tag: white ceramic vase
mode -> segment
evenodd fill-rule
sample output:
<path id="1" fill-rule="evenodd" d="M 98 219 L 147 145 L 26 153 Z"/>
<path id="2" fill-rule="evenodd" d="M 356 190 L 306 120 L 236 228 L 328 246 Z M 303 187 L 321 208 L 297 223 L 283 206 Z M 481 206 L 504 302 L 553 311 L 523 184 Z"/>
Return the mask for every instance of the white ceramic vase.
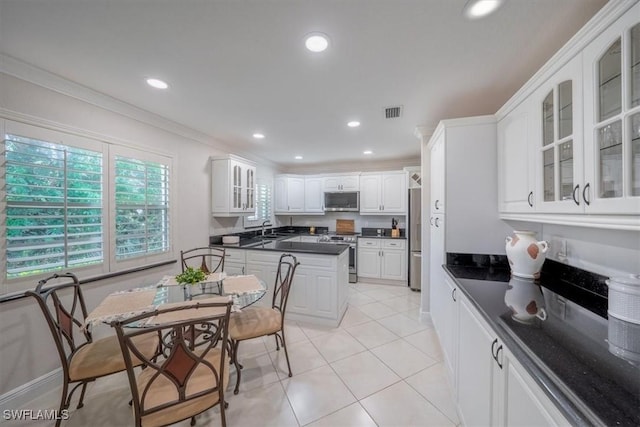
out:
<path id="1" fill-rule="evenodd" d="M 535 237 L 535 233 L 530 231 L 514 231 L 514 235 L 506 238 L 506 253 L 511 269 L 513 275 L 525 278 L 535 279 L 539 278 L 541 269 L 546 257 L 546 253 L 549 247 L 547 241 L 537 241 Z"/>
<path id="2" fill-rule="evenodd" d="M 546 320 L 547 316 L 544 306 L 544 297 L 540 286 L 530 279 L 524 279 L 513 275 L 509 283 L 509 287 L 505 294 L 505 303 L 511 310 L 513 319 L 519 322 L 525 323 L 529 323 L 533 322 L 535 318 Z"/>

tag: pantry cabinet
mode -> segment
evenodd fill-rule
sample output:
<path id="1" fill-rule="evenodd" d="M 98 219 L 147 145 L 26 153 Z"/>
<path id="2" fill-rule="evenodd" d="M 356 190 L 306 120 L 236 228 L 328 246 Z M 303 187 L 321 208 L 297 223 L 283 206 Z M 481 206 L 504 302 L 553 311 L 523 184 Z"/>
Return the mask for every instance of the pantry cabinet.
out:
<path id="1" fill-rule="evenodd" d="M 357 255 L 358 265 L 358 277 L 380 279 L 386 280 L 407 282 L 407 261 L 406 240 L 402 239 L 376 239 L 360 238 L 358 241 L 358 251 Z"/>
<path id="2" fill-rule="evenodd" d="M 371 173 L 363 173 L 360 177 L 360 214 L 366 214 L 388 215 L 393 214 L 406 215 L 407 205 L 407 174 L 403 171 L 392 171 L 394 172 Z"/>
<path id="3" fill-rule="evenodd" d="M 212 157 L 210 160 L 211 165 L 212 189 L 212 210 L 213 216 L 229 217 L 234 216 L 254 215 L 256 208 L 256 168 L 255 163 L 249 161 L 233 155 L 219 157 Z"/>

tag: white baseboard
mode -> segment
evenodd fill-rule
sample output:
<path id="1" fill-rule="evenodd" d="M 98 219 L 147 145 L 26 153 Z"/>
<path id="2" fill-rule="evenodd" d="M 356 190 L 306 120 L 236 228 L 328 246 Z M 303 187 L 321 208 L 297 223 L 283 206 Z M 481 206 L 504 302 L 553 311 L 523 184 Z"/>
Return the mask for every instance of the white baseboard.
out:
<path id="1" fill-rule="evenodd" d="M 14 410 L 22 408 L 31 401 L 40 396 L 53 390 L 62 384 L 62 367 L 54 370 L 14 389 L 0 396 L 0 414 L 7 410 Z M 33 409 L 44 409 L 42 408 L 30 408 Z"/>

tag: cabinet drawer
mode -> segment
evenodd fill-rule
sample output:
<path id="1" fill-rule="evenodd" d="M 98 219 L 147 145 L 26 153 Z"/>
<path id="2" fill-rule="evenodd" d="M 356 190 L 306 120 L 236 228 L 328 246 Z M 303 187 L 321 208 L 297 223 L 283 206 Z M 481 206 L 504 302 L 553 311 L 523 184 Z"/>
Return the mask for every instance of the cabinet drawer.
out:
<path id="1" fill-rule="evenodd" d="M 383 239 L 382 242 L 382 248 L 385 249 L 405 249 L 406 247 L 406 240 Z"/>
<path id="2" fill-rule="evenodd" d="M 245 263 L 245 260 L 246 250 L 234 249 L 226 249 L 225 252 L 225 263 Z"/>
<path id="3" fill-rule="evenodd" d="M 378 239 L 371 239 L 362 238 L 358 239 L 358 245 L 362 247 L 379 248 L 380 248 L 380 242 L 382 242 Z"/>

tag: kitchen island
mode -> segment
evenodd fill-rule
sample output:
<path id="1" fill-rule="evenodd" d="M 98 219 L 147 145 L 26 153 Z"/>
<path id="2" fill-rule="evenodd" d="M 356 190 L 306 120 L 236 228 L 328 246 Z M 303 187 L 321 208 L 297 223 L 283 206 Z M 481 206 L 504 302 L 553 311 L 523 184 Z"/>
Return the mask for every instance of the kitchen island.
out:
<path id="1" fill-rule="evenodd" d="M 266 296 L 258 303 L 265 306 L 272 305 L 273 291 L 279 258 L 284 253 L 292 253 L 300 264 L 296 270 L 286 310 L 286 319 L 337 327 L 342 319 L 347 307 L 348 289 L 348 245 L 342 245 L 288 241 L 294 234 L 274 238 L 264 238 L 258 237 L 241 240 L 239 244 L 226 245 L 212 243 L 212 247 L 222 247 L 226 249 L 225 270 L 228 274 L 253 274 L 266 282 L 269 287 Z"/>

